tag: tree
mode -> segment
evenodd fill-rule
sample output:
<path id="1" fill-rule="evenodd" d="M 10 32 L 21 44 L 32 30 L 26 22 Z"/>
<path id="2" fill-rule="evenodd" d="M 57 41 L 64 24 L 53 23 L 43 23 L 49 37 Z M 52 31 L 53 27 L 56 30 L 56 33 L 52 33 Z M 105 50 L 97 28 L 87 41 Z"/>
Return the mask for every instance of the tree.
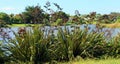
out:
<path id="1" fill-rule="evenodd" d="M 14 17 L 13 19 L 14 15 L 15 14 L 10 14 L 9 17 L 10 19 L 10 23 L 13 24 L 14 22 Z"/>
<path id="2" fill-rule="evenodd" d="M 5 23 L 10 24 L 10 21 L 9 23 L 10 19 L 9 17 L 6 13 L 0 12 L 0 18 L 1 22 Z"/>
<path id="3" fill-rule="evenodd" d="M 21 14 L 16 14 L 13 18 L 13 23 L 23 23 L 22 19 L 20 15 Z"/>
<path id="4" fill-rule="evenodd" d="M 75 10 L 75 14 L 72 19 L 73 22 L 77 24 L 83 24 L 83 21 L 78 10 Z"/>
<path id="5" fill-rule="evenodd" d="M 44 12 L 42 8 L 41 10 L 41 7 L 37 5 L 38 6 L 30 6 L 26 7 L 25 12 L 22 12 L 22 17 L 23 17 L 25 22 L 28 23 L 36 23 L 34 24 L 39 23 L 44 23 L 42 22 L 44 18 Z"/>
<path id="6" fill-rule="evenodd" d="M 62 20 L 64 23 L 68 21 L 69 19 L 69 15 L 62 11 L 58 11 L 60 12 L 55 12 L 55 13 L 51 15 L 51 21 L 55 22 L 57 19 L 62 19 Z"/>
<path id="7" fill-rule="evenodd" d="M 6 23 L 2 20 L 0 20 L 0 27 L 5 27 L 6 25 Z"/>
<path id="8" fill-rule="evenodd" d="M 48 0 L 48 3 L 47 1 L 44 7 L 47 9 L 45 10 L 50 12 L 49 17 L 51 18 L 49 19 L 51 22 L 55 22 L 60 19 L 63 21 L 61 22 L 65 22 L 64 23 L 68 21 L 69 17 L 69 15 L 62 11 L 62 9 L 57 3 L 53 3 L 53 4 L 57 9 L 58 10 L 54 10 L 50 8 L 51 4 Z M 46 13 L 47 13 L 47 12 L 46 11 Z"/>
<path id="9" fill-rule="evenodd" d="M 72 19 L 73 22 L 77 24 L 81 24 L 80 23 L 82 24 L 81 17 L 76 15 L 74 15 Z"/>
<path id="10" fill-rule="evenodd" d="M 88 16 L 89 18 L 88 23 L 90 23 L 94 21 L 95 21 L 96 17 L 96 12 L 91 12 Z"/>

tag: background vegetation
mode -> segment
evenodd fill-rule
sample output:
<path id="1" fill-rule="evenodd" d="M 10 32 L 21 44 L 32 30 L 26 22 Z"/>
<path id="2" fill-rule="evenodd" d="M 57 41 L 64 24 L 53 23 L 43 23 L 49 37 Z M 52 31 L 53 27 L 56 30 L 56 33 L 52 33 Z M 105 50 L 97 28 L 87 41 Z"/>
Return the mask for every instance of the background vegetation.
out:
<path id="1" fill-rule="evenodd" d="M 50 4 L 52 3 L 48 2 L 47 2 L 44 7 L 45 7 L 46 10 L 43 10 L 38 4 L 35 6 L 29 6 L 25 8 L 25 11 L 18 14 L 7 14 L 3 12 L 0 12 L 0 25 L 2 26 L 6 24 L 37 24 L 52 25 L 64 25 L 79 24 L 89 24 L 93 23 L 91 24 L 102 23 L 111 23 L 120 22 L 119 20 L 120 16 L 120 13 L 114 12 L 109 13 L 111 14 L 101 14 L 94 12 L 92 12 L 88 14 L 80 14 L 78 10 L 75 10 L 75 15 L 70 15 L 66 13 L 63 10 L 62 12 L 62 8 L 56 3 Z M 51 7 L 51 5 L 52 5 L 56 6 L 56 10 L 53 10 Z"/>
<path id="2" fill-rule="evenodd" d="M 119 23 L 120 21 L 120 13 L 114 12 L 107 14 L 102 15 L 95 12 L 91 12 L 90 14 L 82 15 L 80 14 L 78 10 L 75 11 L 75 15 L 70 15 L 64 12 L 61 7 L 57 4 L 55 3 L 51 4 L 50 2 L 47 2 L 44 7 L 46 8 L 46 11 L 42 9 L 41 8 L 39 5 L 33 6 L 29 6 L 25 8 L 25 11 L 19 14 L 7 14 L 3 12 L 0 12 L 0 36 L 4 40 L 0 40 L 0 63 L 13 64 L 36 64 L 49 63 L 53 64 L 59 62 L 67 62 L 77 58 L 84 59 L 90 58 L 93 59 L 97 60 L 98 59 L 105 59 L 109 57 L 116 58 L 120 58 L 120 34 L 114 37 L 110 37 L 111 35 L 110 30 L 106 30 L 105 32 L 101 32 L 102 28 L 103 27 L 99 26 L 99 23 L 108 23 L 106 24 L 115 23 Z M 90 28 L 86 26 L 84 30 L 82 30 L 78 27 L 76 26 L 72 26 L 70 27 L 74 29 L 72 30 L 70 30 L 65 26 L 65 29 L 60 28 L 57 27 L 58 32 L 55 36 L 53 28 L 46 33 L 46 29 L 42 28 L 45 27 L 43 25 L 49 26 L 53 25 L 55 26 L 68 25 L 73 25 L 80 24 L 96 24 L 96 27 L 97 29 L 90 32 L 88 31 Z M 44 27 L 39 27 L 36 26 L 24 28 L 20 28 L 17 33 L 13 31 L 15 38 L 11 38 L 8 33 L 9 31 L 7 32 L 3 30 L 5 28 L 1 28 L 1 27 L 5 27 L 13 24 L 20 24 L 33 25 L 42 24 L 40 25 Z M 52 5 L 56 6 L 57 10 L 52 10 L 51 5 Z M 105 39 L 109 37 L 110 38 L 109 40 Z M 26 29 L 29 28 L 31 29 Z"/>

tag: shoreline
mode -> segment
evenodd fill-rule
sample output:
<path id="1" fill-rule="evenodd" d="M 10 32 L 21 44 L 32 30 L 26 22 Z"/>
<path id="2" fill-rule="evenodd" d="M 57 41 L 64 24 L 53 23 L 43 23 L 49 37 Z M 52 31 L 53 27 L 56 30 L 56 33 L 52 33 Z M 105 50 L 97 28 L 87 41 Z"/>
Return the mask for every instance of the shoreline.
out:
<path id="1" fill-rule="evenodd" d="M 114 23 L 110 24 L 100 24 L 103 26 L 110 28 L 120 28 L 120 23 Z"/>
<path id="2" fill-rule="evenodd" d="M 11 27 L 20 27 L 33 26 L 37 26 L 35 25 L 40 26 L 42 26 L 42 24 L 14 24 L 10 25 L 7 26 Z M 120 28 L 120 23 L 114 23 L 110 24 L 99 24 L 102 26 L 110 28 Z M 83 24 L 78 24 L 81 25 Z"/>

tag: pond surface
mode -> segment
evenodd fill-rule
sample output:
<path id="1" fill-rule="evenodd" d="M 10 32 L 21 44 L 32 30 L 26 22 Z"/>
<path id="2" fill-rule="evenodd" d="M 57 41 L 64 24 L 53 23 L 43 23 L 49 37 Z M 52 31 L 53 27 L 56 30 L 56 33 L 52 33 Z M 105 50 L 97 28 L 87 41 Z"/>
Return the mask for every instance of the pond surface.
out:
<path id="1" fill-rule="evenodd" d="M 117 35 L 120 31 L 120 28 L 100 28 L 98 29 L 96 25 L 88 25 L 82 24 L 84 25 L 75 25 L 75 27 L 77 27 L 83 30 L 84 29 L 87 27 L 88 27 L 89 31 L 90 32 L 94 31 L 93 32 L 95 31 L 99 33 L 102 32 L 106 33 L 105 34 L 106 37 L 108 34 L 112 34 L 110 36 L 112 37 Z M 4 32 L 7 32 L 8 34 L 7 33 L 5 37 L 10 38 L 14 38 L 14 35 L 12 31 L 13 31 L 17 33 L 19 28 L 21 27 L 13 27 L 11 28 L 2 28 Z M 55 35 L 56 35 L 58 30 L 56 29 L 59 27 L 55 27 L 45 26 L 46 27 L 41 27 L 44 29 L 46 33 L 50 30 L 53 30 Z M 3 36 L 1 36 L 5 33 L 2 33 L 1 29 L 0 31 L 0 40 L 3 40 Z M 66 28 L 70 29 L 68 30 L 71 31 L 74 29 L 72 26 L 66 26 Z M 65 26 L 59 26 L 60 28 L 65 29 L 65 27 Z M 27 29 L 31 29 L 31 27 L 27 27 Z M 9 35 L 9 37 L 6 36 Z"/>

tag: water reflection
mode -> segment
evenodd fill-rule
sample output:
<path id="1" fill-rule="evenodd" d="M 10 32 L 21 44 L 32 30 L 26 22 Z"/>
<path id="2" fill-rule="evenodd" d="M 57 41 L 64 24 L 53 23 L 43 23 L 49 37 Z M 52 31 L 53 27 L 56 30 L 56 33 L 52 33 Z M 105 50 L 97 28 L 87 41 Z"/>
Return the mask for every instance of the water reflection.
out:
<path id="1" fill-rule="evenodd" d="M 87 27 L 89 29 L 88 32 L 96 32 L 100 33 L 101 32 L 106 33 L 104 35 L 106 36 L 111 35 L 108 37 L 112 37 L 117 35 L 120 31 L 120 29 L 118 28 L 97 28 L 96 25 L 91 25 L 93 24 L 89 25 L 84 24 L 82 25 L 68 26 L 64 26 L 55 27 L 51 26 L 53 27 L 47 26 L 41 27 L 42 30 L 44 30 L 44 34 L 47 34 L 51 31 L 53 31 L 55 36 L 56 34 L 57 36 L 58 29 L 59 27 L 63 29 L 65 29 L 65 27 L 68 29 L 69 29 L 70 33 L 74 28 L 75 27 L 76 27 L 83 30 Z M 0 28 L 3 30 L 0 30 L 0 40 L 3 40 L 3 37 L 7 37 L 5 36 L 8 35 L 9 33 L 9 37 L 14 38 L 15 37 L 12 31 L 16 32 L 17 34 L 17 32 L 19 28 L 20 27 L 13 27 L 11 28 Z M 29 30 L 33 29 L 31 27 L 27 27 L 28 31 Z M 2 32 L 7 32 L 8 34 L 4 35 L 3 36 L 4 33 Z"/>

